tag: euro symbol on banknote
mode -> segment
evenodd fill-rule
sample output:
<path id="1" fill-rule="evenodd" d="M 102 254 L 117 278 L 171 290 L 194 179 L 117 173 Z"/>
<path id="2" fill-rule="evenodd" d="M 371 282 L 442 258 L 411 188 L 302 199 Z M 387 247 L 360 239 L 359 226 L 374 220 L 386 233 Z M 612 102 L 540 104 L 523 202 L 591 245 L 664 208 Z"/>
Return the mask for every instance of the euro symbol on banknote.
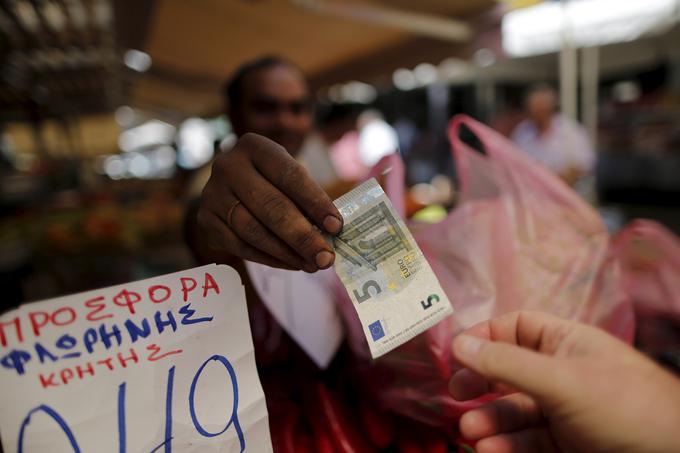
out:
<path id="1" fill-rule="evenodd" d="M 389 200 L 375 179 L 371 179 L 334 201 L 344 219 L 344 229 L 333 239 L 336 252 L 335 269 L 346 289 L 358 313 L 373 357 L 377 358 L 412 338 L 450 315 L 454 310 L 426 260 L 404 223 L 395 212 Z"/>

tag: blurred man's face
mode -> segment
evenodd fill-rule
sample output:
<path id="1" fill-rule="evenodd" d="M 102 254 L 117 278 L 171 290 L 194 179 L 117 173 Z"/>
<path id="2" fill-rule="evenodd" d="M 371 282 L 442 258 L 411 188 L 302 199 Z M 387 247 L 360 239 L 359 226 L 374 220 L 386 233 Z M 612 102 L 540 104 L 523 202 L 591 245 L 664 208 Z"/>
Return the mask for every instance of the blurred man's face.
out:
<path id="1" fill-rule="evenodd" d="M 292 155 L 297 155 L 307 135 L 311 130 L 313 124 L 311 99 L 304 79 L 301 73 L 293 67 L 281 65 L 260 70 L 247 76 L 243 81 L 243 92 L 240 104 L 231 109 L 231 119 L 238 136 L 248 132 L 252 132 L 260 134 L 269 138 L 281 145 Z"/>
<path id="2" fill-rule="evenodd" d="M 528 97 L 526 105 L 528 113 L 532 120 L 538 123 L 544 123 L 550 120 L 555 110 L 556 105 L 555 97 L 551 92 L 545 91 L 540 91 L 533 93 Z"/>

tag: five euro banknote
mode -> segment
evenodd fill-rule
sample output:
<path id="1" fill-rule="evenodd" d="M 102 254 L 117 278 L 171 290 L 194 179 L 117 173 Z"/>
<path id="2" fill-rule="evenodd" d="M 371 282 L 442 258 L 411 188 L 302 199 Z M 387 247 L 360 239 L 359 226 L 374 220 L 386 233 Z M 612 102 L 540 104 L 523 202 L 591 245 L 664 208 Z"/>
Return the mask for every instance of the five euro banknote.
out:
<path id="1" fill-rule="evenodd" d="M 358 313 L 373 359 L 383 355 L 421 333 L 451 314 L 453 309 L 430 266 L 404 223 L 396 213 L 387 197 L 375 179 L 371 179 L 334 201 L 344 220 L 344 228 L 333 240 L 336 254 L 335 269 L 346 289 Z"/>

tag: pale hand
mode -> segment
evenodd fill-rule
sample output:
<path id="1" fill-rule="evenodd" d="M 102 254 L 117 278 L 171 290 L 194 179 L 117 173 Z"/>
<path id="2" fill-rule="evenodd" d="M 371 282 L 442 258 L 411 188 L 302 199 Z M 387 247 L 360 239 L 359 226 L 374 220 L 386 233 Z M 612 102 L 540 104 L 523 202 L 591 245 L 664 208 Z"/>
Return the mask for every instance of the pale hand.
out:
<path id="1" fill-rule="evenodd" d="M 599 329 L 538 312 L 516 312 L 476 325 L 457 337 L 453 343 L 453 352 L 457 361 L 466 367 L 451 378 L 450 390 L 456 400 L 467 400 L 489 391 L 507 394 L 497 400 L 463 415 L 460 421 L 460 431 L 465 438 L 477 440 L 477 453 L 536 452 L 680 452 L 680 381 L 639 352 Z"/>

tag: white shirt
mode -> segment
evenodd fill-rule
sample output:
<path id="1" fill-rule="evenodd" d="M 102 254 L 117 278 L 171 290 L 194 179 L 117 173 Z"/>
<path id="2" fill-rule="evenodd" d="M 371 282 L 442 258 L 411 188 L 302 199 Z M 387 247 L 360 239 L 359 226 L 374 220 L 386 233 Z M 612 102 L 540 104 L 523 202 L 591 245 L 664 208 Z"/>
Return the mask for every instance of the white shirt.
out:
<path id="1" fill-rule="evenodd" d="M 317 183 L 323 187 L 329 186 L 338 181 L 338 177 L 330 157 L 330 147 L 318 132 L 313 132 L 307 138 L 302 148 L 296 158 L 310 173 L 312 177 Z"/>
<path id="2" fill-rule="evenodd" d="M 528 119 L 521 122 L 513 132 L 511 138 L 521 148 L 531 156 L 555 172 L 561 174 L 572 168 L 580 170 L 586 174 L 593 169 L 596 157 L 595 152 L 585 129 L 578 123 L 561 114 L 554 114 L 549 130 L 541 134 L 533 121 Z"/>
<path id="3" fill-rule="evenodd" d="M 364 165 L 371 167 L 377 163 L 383 157 L 397 152 L 399 146 L 397 134 L 393 127 L 383 120 L 379 119 L 375 119 L 362 127 L 359 133 L 359 155 Z"/>

